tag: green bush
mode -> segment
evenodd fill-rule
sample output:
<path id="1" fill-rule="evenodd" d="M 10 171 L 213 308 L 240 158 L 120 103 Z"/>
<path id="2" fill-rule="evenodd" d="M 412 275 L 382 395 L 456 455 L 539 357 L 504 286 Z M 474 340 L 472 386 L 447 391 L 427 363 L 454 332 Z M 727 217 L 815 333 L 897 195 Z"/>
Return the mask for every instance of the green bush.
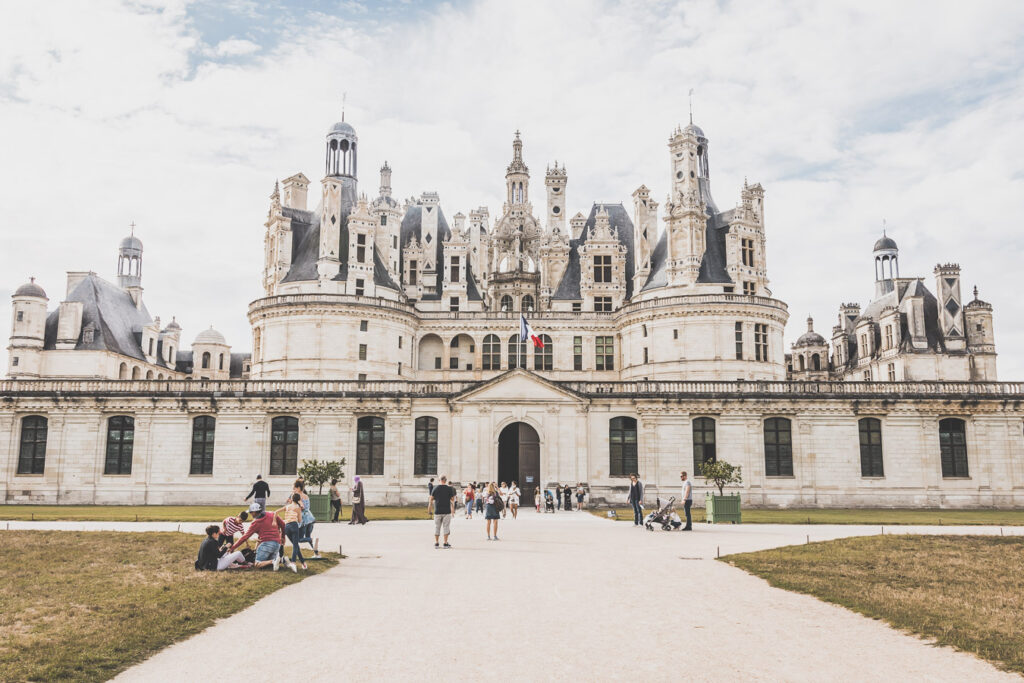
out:
<path id="1" fill-rule="evenodd" d="M 342 469 L 345 463 L 345 457 L 339 461 L 320 461 L 316 459 L 310 460 L 303 460 L 301 466 L 298 470 L 298 475 L 303 477 L 309 486 L 318 486 L 318 494 L 322 494 L 322 486 L 333 479 L 342 479 L 344 474 Z"/>
<path id="2" fill-rule="evenodd" d="M 724 486 L 735 483 L 742 483 L 741 466 L 735 466 L 725 461 L 717 460 L 703 463 L 701 467 L 701 474 L 708 481 L 712 482 L 719 490 L 719 495 L 724 495 Z"/>

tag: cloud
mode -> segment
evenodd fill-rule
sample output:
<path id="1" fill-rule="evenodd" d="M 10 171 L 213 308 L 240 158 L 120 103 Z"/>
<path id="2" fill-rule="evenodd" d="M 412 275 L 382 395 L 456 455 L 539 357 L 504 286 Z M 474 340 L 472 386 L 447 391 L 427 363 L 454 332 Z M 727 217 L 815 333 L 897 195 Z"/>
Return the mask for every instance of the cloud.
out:
<path id="1" fill-rule="evenodd" d="M 669 190 L 667 136 L 688 114 L 688 88 L 695 87 L 695 119 L 709 135 L 713 192 L 721 209 L 737 203 L 744 176 L 765 185 L 769 267 L 774 294 L 790 304 L 789 342 L 803 332 L 803 317 L 813 313 L 818 331 L 828 336 L 840 301 L 867 301 L 873 291 L 871 249 L 885 219 L 901 248 L 901 273 L 930 279 L 935 262 L 961 261 L 965 294 L 975 282 L 994 307 L 1001 378 L 1024 377 L 1024 298 L 1014 295 L 1022 247 L 1012 223 L 1024 210 L 1023 7 L 1013 2 L 955 3 L 779 2 L 753 3 L 677 2 L 472 2 L 426 6 L 399 3 L 339 5 L 329 16 L 318 6 L 198 3 L 161 7 L 107 3 L 14 6 L 0 31 L 0 175 L 4 246 L 0 261 L 9 291 L 36 274 L 57 304 L 66 270 L 88 268 L 111 274 L 117 242 L 134 219 L 145 245 L 145 296 L 152 313 L 181 320 L 186 339 L 213 323 L 237 349 L 249 349 L 246 304 L 261 294 L 263 222 L 273 181 L 299 171 L 320 178 L 324 132 L 340 115 L 342 92 L 347 93 L 347 119 L 359 130 L 362 190 L 376 190 L 376 167 L 389 160 L 398 197 L 437 189 L 447 215 L 484 205 L 499 213 L 513 130 L 522 129 L 539 213 L 543 168 L 555 158 L 569 167 L 569 215 L 597 201 L 625 201 L 642 182 L 660 202 Z"/>

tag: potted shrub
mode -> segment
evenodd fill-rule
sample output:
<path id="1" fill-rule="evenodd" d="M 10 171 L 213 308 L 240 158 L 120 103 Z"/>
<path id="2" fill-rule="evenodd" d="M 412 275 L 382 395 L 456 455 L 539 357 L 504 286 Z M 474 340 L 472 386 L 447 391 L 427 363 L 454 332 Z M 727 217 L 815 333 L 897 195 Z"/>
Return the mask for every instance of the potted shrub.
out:
<path id="1" fill-rule="evenodd" d="M 310 510 L 318 521 L 328 521 L 331 515 L 330 496 L 322 492 L 323 486 L 333 479 L 342 479 L 344 474 L 342 469 L 345 461 L 344 457 L 339 461 L 302 460 L 302 464 L 297 473 L 304 478 L 310 490 L 315 486 L 319 488 L 316 494 L 309 493 L 310 503 Z"/>
<path id="2" fill-rule="evenodd" d="M 711 490 L 706 495 L 706 522 L 711 523 L 727 522 L 741 523 L 741 500 L 738 492 L 726 496 L 723 490 L 726 485 L 742 483 L 741 466 L 736 466 L 724 461 L 718 460 L 711 462 L 705 462 L 701 467 L 701 475 L 708 481 L 718 488 L 718 496 Z"/>

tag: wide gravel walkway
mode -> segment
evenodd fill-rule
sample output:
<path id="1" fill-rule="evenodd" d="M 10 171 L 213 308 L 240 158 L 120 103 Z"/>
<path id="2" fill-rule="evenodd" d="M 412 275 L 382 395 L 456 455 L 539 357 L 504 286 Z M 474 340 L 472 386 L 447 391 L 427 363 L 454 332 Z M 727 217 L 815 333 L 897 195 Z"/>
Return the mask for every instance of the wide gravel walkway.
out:
<path id="1" fill-rule="evenodd" d="M 966 653 L 934 646 L 875 621 L 807 596 L 772 588 L 762 580 L 712 559 L 720 548 L 721 554 L 857 535 L 880 533 L 880 527 L 776 525 L 696 526 L 694 533 L 649 532 L 582 513 L 537 514 L 527 509 L 518 520 L 503 520 L 498 543 L 485 540 L 483 519 L 454 520 L 451 551 L 434 550 L 430 521 L 372 522 L 365 527 L 317 524 L 322 549 L 336 549 L 340 543 L 348 557 L 332 571 L 279 591 L 196 636 L 171 647 L 121 675 L 117 681 L 204 680 L 498 680 L 823 680 L 1019 680 Z M 11 528 L 174 530 L 177 524 L 11 523 Z M 885 533 L 1000 533 L 991 527 L 893 527 Z M 181 524 L 182 531 L 201 531 L 202 524 Z"/>

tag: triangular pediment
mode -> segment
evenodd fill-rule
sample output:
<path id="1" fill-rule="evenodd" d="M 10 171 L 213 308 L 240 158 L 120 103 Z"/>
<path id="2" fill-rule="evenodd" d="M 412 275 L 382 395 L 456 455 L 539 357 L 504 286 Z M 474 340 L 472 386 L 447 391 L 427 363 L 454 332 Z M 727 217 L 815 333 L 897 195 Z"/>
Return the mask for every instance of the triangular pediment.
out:
<path id="1" fill-rule="evenodd" d="M 518 403 L 527 402 L 550 403 L 587 403 L 587 400 L 576 393 L 540 376 L 522 369 L 517 368 L 463 392 L 452 399 L 452 403 Z"/>

